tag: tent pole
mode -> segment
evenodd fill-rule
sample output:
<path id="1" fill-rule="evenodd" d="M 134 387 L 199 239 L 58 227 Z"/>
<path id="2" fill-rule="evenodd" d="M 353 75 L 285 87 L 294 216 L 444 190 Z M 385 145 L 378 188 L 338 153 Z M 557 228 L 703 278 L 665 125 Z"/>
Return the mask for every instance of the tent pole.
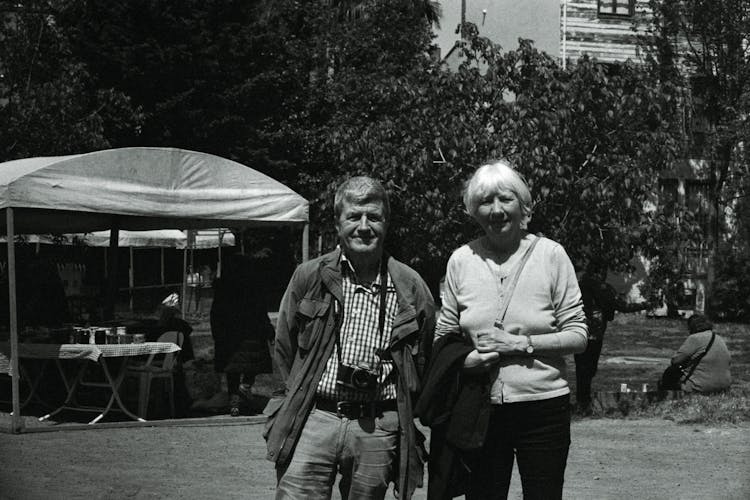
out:
<path id="1" fill-rule="evenodd" d="M 164 247 L 160 248 L 160 263 L 161 281 L 161 285 L 164 286 L 165 284 L 165 252 Z"/>
<path id="2" fill-rule="evenodd" d="M 11 424 L 13 433 L 18 433 L 22 431 L 24 427 L 24 423 L 21 417 L 19 382 L 18 333 L 17 310 L 16 283 L 16 272 L 14 232 L 14 219 L 13 208 L 6 208 L 7 246 L 8 267 L 7 268 L 9 292 L 9 309 L 11 360 L 12 405 L 13 411 Z"/>
<path id="3" fill-rule="evenodd" d="M 194 252 L 195 248 L 195 240 L 197 236 L 196 230 L 188 230 L 188 246 L 190 250 L 189 256 L 190 260 L 189 266 L 192 270 L 192 272 L 195 272 Z"/>
<path id="4" fill-rule="evenodd" d="M 133 304 L 134 282 L 134 251 L 132 246 L 129 247 L 129 309 L 132 314 L 133 311 Z"/>
<path id="5" fill-rule="evenodd" d="M 309 260 L 309 231 L 310 233 L 309 223 L 305 223 L 303 230 L 302 241 L 302 261 L 305 262 Z"/>
<path id="6" fill-rule="evenodd" d="M 217 266 L 217 270 L 215 276 L 219 278 L 221 274 L 222 254 L 222 250 L 223 236 L 224 234 L 222 229 L 218 229 L 218 245 Z"/>
<path id="7" fill-rule="evenodd" d="M 186 316 L 187 282 L 186 276 L 187 270 L 187 265 L 188 259 L 187 255 L 188 249 L 187 245 L 183 251 L 183 264 L 182 283 L 181 298 L 180 302 L 181 306 L 181 311 L 183 320 Z"/>
<path id="8" fill-rule="evenodd" d="M 192 229 L 188 230 L 189 264 L 188 268 L 189 272 L 189 279 L 194 280 L 193 283 L 197 286 L 191 287 L 193 291 L 190 298 L 195 302 L 195 296 L 198 284 L 198 279 L 196 275 L 195 256 L 194 254 L 195 250 L 195 242 L 197 235 L 197 230 Z M 188 302 L 187 307 L 188 313 L 190 309 L 190 305 Z M 195 312 L 197 314 L 197 307 Z"/>
<path id="9" fill-rule="evenodd" d="M 118 286 L 117 279 L 119 236 L 119 221 L 116 216 L 112 221 L 112 226 L 110 230 L 109 253 L 107 280 L 107 292 L 105 302 L 104 315 L 105 319 L 114 319 L 115 307 L 117 296 L 117 292 Z"/>

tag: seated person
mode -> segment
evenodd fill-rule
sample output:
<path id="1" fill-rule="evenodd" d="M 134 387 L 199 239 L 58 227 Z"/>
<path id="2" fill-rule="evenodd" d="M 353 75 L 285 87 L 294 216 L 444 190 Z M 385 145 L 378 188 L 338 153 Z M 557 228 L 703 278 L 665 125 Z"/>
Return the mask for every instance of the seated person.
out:
<path id="1" fill-rule="evenodd" d="M 705 315 L 695 314 L 688 319 L 688 327 L 690 334 L 676 353 L 671 359 L 671 365 L 665 372 L 659 384 L 661 390 L 681 390 L 688 392 L 710 393 L 728 389 L 731 385 L 730 362 L 730 353 L 723 338 L 712 331 L 713 326 L 711 322 Z"/>
<path id="2" fill-rule="evenodd" d="M 181 312 L 179 308 L 179 297 L 177 293 L 172 293 L 163 300 L 157 307 L 153 314 L 148 317 L 136 320 L 131 323 L 125 322 L 125 326 L 127 326 L 130 333 L 143 333 L 146 337 L 146 341 L 151 342 L 155 342 L 164 333 L 170 331 L 178 331 L 183 333 L 183 343 L 180 358 L 180 362 L 186 362 L 194 359 L 194 353 L 190 336 L 193 330 L 192 326 L 181 317 Z M 124 322 L 120 321 L 116 324 L 121 324 Z"/>
<path id="3" fill-rule="evenodd" d="M 159 305 L 154 313 L 154 317 L 141 319 L 127 326 L 130 333 L 144 333 L 147 342 L 156 342 L 162 334 L 169 331 L 178 331 L 183 333 L 183 341 L 174 380 L 176 417 L 187 417 L 192 401 L 183 367 L 183 363 L 194 360 L 194 352 L 191 339 L 193 329 L 189 323 L 182 319 L 179 307 L 179 296 L 175 292 L 164 299 Z"/>
<path id="4" fill-rule="evenodd" d="M 156 328 L 154 333 L 156 338 L 163 333 L 170 331 L 177 331 L 182 332 L 184 337 L 180 359 L 183 363 L 194 359 L 194 355 L 190 336 L 193 330 L 189 323 L 182 318 L 180 310 L 177 307 L 162 303 L 159 307 L 159 317 Z"/>

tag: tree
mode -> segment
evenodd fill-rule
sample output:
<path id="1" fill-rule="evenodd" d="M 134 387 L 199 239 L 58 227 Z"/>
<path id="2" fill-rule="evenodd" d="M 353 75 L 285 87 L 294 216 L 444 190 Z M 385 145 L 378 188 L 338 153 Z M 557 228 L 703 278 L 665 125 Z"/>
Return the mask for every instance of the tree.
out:
<path id="1" fill-rule="evenodd" d="M 33 156 L 70 154 L 116 146 L 127 137 L 137 136 L 141 118 L 139 111 L 125 94 L 109 88 L 98 88 L 90 83 L 90 75 L 86 66 L 71 56 L 68 39 L 57 23 L 49 2 L 1 2 L 0 7 L 0 123 L 0 161 Z"/>
<path id="2" fill-rule="evenodd" d="M 310 110 L 326 109 L 326 119 L 312 129 L 305 119 L 306 148 L 316 161 L 302 158 L 303 192 L 314 201 L 315 214 L 329 214 L 332 189 L 342 177 L 362 172 L 382 178 L 394 195 L 394 221 L 391 250 L 419 269 L 434 286 L 451 251 L 478 233 L 461 206 L 462 183 L 477 166 L 491 158 L 506 157 L 514 161 L 530 183 L 536 204 L 533 228 L 563 243 L 579 266 L 595 255 L 607 260 L 613 269 L 624 270 L 636 251 L 647 248 L 652 255 L 658 234 L 673 234 L 668 220 L 644 209 L 657 191 L 657 172 L 674 157 L 679 145 L 679 133 L 668 119 L 676 107 L 676 97 L 645 70 L 632 65 L 618 65 L 608 70 L 586 58 L 564 71 L 554 59 L 534 49 L 532 42 L 524 41 L 517 51 L 504 52 L 471 29 L 464 49 L 466 60 L 457 73 L 449 73 L 427 57 L 430 36 L 416 37 L 417 24 L 409 23 L 410 29 L 397 21 L 404 18 L 385 3 L 372 16 L 331 35 L 329 49 L 342 52 L 337 69 L 311 93 L 319 97 Z M 375 35 L 385 25 L 397 27 L 381 38 Z M 399 61 L 397 54 L 412 54 Z M 360 60 L 356 54 L 370 54 Z"/>
<path id="3" fill-rule="evenodd" d="M 377 1 L 369 0 L 324 0 L 317 5 L 332 10 L 335 19 L 339 21 L 352 21 L 370 15 L 373 8 L 377 6 Z M 439 24 L 442 13 L 441 7 L 438 1 L 426 0 L 400 0 L 400 5 L 410 10 L 410 14 L 414 14 L 418 18 L 422 18 L 428 22 L 434 24 Z M 263 10 L 266 15 L 274 13 L 278 7 L 277 2 L 265 0 Z"/>
<path id="4" fill-rule="evenodd" d="M 63 3 L 54 18 L 69 41 L 70 54 L 62 58 L 82 62 L 91 86 L 127 96 L 144 114 L 142 133 L 129 139 L 134 143 L 188 147 L 232 158 L 281 179 L 311 201 L 311 222 L 318 233 L 331 229 L 333 189 L 346 176 L 366 173 L 382 179 L 393 195 L 393 214 L 389 250 L 415 267 L 436 287 L 450 252 L 479 233 L 464 212 L 461 201 L 462 183 L 480 163 L 503 156 L 514 162 L 530 183 L 536 204 L 533 228 L 561 242 L 580 266 L 594 255 L 608 260 L 613 269 L 623 269 L 637 250 L 653 251 L 658 237 L 670 228 L 666 218 L 642 208 L 657 192 L 657 171 L 676 156 L 680 135 L 669 118 L 676 115 L 677 93 L 643 68 L 625 64 L 607 69 L 586 58 L 566 70 L 525 40 L 517 51 L 505 51 L 478 35 L 475 27 L 468 26 L 463 49 L 466 60 L 455 74 L 430 57 L 432 38 L 428 17 L 410 1 L 357 2 L 362 15 L 345 16 L 327 0 L 278 0 L 270 10 L 264 2 L 182 0 L 178 2 L 129 0 L 115 4 L 75 0 Z"/>
<path id="5" fill-rule="evenodd" d="M 684 155 L 704 159 L 708 168 L 709 196 L 713 207 L 714 221 L 709 237 L 714 251 L 712 268 L 722 280 L 726 273 L 733 275 L 737 270 L 726 269 L 726 262 L 736 262 L 727 254 L 746 251 L 748 240 L 742 241 L 744 231 L 737 229 L 750 226 L 746 211 L 748 191 L 748 160 L 745 147 L 750 139 L 750 55 L 747 42 L 750 31 L 750 0 L 653 0 L 650 5 L 654 13 L 654 25 L 650 43 L 653 63 L 663 80 L 686 87 L 689 91 L 684 108 L 687 118 L 685 130 L 689 143 Z M 750 288 L 745 286 L 741 294 L 748 298 Z M 709 274 L 709 287 L 713 286 L 715 277 Z"/>

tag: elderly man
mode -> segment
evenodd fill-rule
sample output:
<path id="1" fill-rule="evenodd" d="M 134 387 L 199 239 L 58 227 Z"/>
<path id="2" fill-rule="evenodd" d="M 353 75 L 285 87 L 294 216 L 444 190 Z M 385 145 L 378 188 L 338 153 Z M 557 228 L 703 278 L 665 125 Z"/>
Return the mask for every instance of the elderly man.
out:
<path id="1" fill-rule="evenodd" d="M 408 499 L 422 482 L 423 464 L 419 451 L 423 439 L 413 423 L 412 400 L 420 388 L 420 379 L 432 341 L 435 318 L 433 299 L 427 286 L 415 271 L 385 253 L 383 247 L 390 216 L 389 201 L 384 186 L 370 177 L 354 177 L 344 182 L 336 191 L 334 203 L 335 226 L 341 243 L 336 250 L 299 266 L 292 277 L 281 303 L 276 331 L 275 359 L 286 386 L 285 397 L 271 400 L 264 412 L 269 416 L 265 435 L 268 447 L 268 459 L 275 462 L 278 476 L 276 499 L 330 499 L 337 472 L 341 474 L 339 488 L 343 499 L 383 499 L 391 481 L 395 481 L 399 499 Z"/>

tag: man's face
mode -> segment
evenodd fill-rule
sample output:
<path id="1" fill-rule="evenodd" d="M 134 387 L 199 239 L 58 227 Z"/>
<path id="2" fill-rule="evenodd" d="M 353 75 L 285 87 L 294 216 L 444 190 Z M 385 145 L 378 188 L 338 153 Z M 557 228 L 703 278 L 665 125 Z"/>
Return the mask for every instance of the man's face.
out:
<path id="1" fill-rule="evenodd" d="M 341 246 L 347 256 L 371 256 L 378 259 L 381 253 L 387 229 L 387 223 L 383 203 L 379 201 L 350 202 L 344 199 L 341 213 L 336 223 L 337 230 Z"/>

